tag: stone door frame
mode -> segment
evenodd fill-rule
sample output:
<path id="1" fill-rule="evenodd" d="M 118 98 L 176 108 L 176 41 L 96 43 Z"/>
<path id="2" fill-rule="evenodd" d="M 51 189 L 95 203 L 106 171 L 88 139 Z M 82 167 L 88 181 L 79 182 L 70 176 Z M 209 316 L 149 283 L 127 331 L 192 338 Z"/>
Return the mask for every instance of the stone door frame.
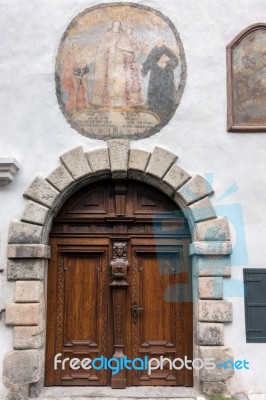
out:
<path id="1" fill-rule="evenodd" d="M 155 147 L 152 153 L 130 148 L 130 141 L 121 139 L 107 141 L 107 148 L 102 148 L 84 153 L 83 148 L 79 146 L 67 152 L 60 157 L 60 165 L 45 178 L 38 176 L 34 179 L 24 194 L 27 201 L 20 221 L 11 221 L 9 232 L 7 279 L 15 282 L 15 291 L 14 302 L 6 305 L 6 325 L 14 327 L 14 350 L 6 353 L 4 360 L 4 382 L 9 391 L 11 400 L 28 399 L 28 395 L 38 396 L 43 386 L 45 354 L 46 312 L 46 285 L 47 267 L 50 251 L 48 244 L 49 234 L 53 219 L 65 201 L 79 189 L 93 182 L 105 179 L 131 179 L 149 184 L 165 193 L 181 208 L 189 223 L 192 240 L 190 248 L 193 282 L 193 295 L 194 357 L 213 358 L 220 362 L 233 358 L 233 351 L 224 345 L 224 323 L 232 322 L 232 304 L 223 298 L 223 278 L 230 278 L 230 255 L 232 251 L 229 227 L 226 218 L 217 216 L 208 196 L 214 193 L 209 183 L 199 175 L 192 177 L 176 163 L 178 156 L 160 147 Z M 206 394 L 216 393 L 228 393 L 227 380 L 234 374 L 231 369 L 224 370 L 219 368 L 209 371 L 203 368 L 199 371 L 194 370 L 194 387 Z"/>

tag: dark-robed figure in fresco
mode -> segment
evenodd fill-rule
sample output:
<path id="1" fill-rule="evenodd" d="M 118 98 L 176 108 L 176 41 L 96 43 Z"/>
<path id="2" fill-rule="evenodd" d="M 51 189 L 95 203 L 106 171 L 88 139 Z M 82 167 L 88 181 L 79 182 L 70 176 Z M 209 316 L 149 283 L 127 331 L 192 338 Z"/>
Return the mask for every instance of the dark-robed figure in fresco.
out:
<path id="1" fill-rule="evenodd" d="M 176 89 L 174 71 L 178 64 L 179 60 L 172 50 L 167 47 L 164 40 L 160 39 L 155 47 L 151 50 L 142 66 L 142 76 L 145 77 L 150 70 L 150 75 L 148 89 L 148 105 L 150 110 L 158 113 L 162 119 L 175 109 L 176 93 Z"/>

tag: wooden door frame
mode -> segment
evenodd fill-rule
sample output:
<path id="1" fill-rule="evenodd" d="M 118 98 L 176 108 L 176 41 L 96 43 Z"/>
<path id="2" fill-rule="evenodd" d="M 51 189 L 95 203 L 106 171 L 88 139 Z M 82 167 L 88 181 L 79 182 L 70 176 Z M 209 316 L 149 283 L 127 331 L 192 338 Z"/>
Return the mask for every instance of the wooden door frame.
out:
<path id="1" fill-rule="evenodd" d="M 16 325 L 14 332 L 14 351 L 6 354 L 4 365 L 4 374 L 7 387 L 19 397 L 25 387 L 39 393 L 43 385 L 46 323 L 45 318 L 45 302 L 47 261 L 50 257 L 50 249 L 48 245 L 48 238 L 53 218 L 67 199 L 80 188 L 103 179 L 130 179 L 140 181 L 157 188 L 173 199 L 182 210 L 189 223 L 192 239 L 190 254 L 192 262 L 194 303 L 193 308 L 194 330 L 194 356 L 222 358 L 224 353 L 227 358 L 233 358 L 233 350 L 224 346 L 223 323 L 232 322 L 232 306 L 229 301 L 223 300 L 222 293 L 223 277 L 230 277 L 230 255 L 232 251 L 229 228 L 226 218 L 217 217 L 209 198 L 213 191 L 209 183 L 198 175 L 193 178 L 176 163 L 177 156 L 167 150 L 157 147 L 150 153 L 142 150 L 130 149 L 130 141 L 121 139 L 107 141 L 108 147 L 84 153 L 81 145 L 60 156 L 60 165 L 45 178 L 39 177 L 35 178 L 24 194 L 28 201 L 20 221 L 12 221 L 9 233 L 7 280 L 16 281 L 16 292 L 15 303 L 6 306 L 6 324 L 10 326 Z M 209 380 L 208 372 L 204 370 L 194 372 L 194 382 L 197 387 L 207 393 L 215 389 Z M 211 380 L 226 388 L 226 381 L 233 375 L 233 371 L 221 371 L 217 369 L 212 372 Z M 29 313 L 27 335 L 23 343 L 18 341 L 26 322 L 15 317 L 22 309 Z M 29 371 L 26 384 L 15 379 L 18 368 Z M 220 288 L 218 299 L 216 291 L 208 291 L 209 284 Z M 21 305 L 20 295 L 22 291 L 27 293 Z M 208 333 L 213 331 L 218 332 L 218 340 Z M 16 371 L 12 370 L 10 363 L 16 366 Z M 217 321 L 217 310 L 220 316 Z"/>

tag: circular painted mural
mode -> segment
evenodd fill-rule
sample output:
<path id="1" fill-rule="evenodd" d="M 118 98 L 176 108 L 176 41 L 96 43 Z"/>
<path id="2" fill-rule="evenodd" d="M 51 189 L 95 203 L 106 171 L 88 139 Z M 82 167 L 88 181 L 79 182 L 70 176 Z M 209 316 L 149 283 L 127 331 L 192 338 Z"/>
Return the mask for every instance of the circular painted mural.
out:
<path id="1" fill-rule="evenodd" d="M 186 77 L 186 65 L 183 47 L 176 28 L 169 19 L 154 9 L 133 3 L 113 3 L 100 5 L 87 9 L 74 18 L 65 31 L 59 46 L 56 62 L 56 77 L 57 95 L 60 107 L 70 125 L 84 136 L 105 140 L 113 138 L 121 138 L 140 139 L 154 134 L 167 124 L 174 114 L 179 103 L 184 89 Z"/>

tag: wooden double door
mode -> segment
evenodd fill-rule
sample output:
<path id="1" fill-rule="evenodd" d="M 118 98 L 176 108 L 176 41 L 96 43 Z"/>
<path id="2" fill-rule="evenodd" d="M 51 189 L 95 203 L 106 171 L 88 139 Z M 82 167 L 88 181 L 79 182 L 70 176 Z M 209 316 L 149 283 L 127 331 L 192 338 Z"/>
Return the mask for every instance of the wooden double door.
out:
<path id="1" fill-rule="evenodd" d="M 122 387 L 134 385 L 185 386 L 193 386 L 192 371 L 186 369 L 176 370 L 170 368 L 169 362 L 165 361 L 162 369 L 155 369 L 150 373 L 146 370 L 124 370 L 115 377 L 110 369 L 83 369 L 81 363 L 84 358 L 94 359 L 104 357 L 109 359 L 118 354 L 125 356 L 130 360 L 137 358 L 144 359 L 160 359 L 161 356 L 172 360 L 185 357 L 192 358 L 192 320 L 191 283 L 188 253 L 190 240 L 187 222 L 175 204 L 160 192 L 146 185 L 132 181 L 120 182 L 105 181 L 81 190 L 68 200 L 54 220 L 50 238 L 52 253 L 48 273 L 47 342 L 45 384 L 49 386 L 55 385 L 74 386 L 105 386 Z M 64 367 L 60 364 L 54 369 L 54 357 L 60 353 L 60 361 L 77 358 L 76 369 L 70 368 L 70 363 L 66 361 Z M 124 268 L 127 272 L 119 274 Z"/>

